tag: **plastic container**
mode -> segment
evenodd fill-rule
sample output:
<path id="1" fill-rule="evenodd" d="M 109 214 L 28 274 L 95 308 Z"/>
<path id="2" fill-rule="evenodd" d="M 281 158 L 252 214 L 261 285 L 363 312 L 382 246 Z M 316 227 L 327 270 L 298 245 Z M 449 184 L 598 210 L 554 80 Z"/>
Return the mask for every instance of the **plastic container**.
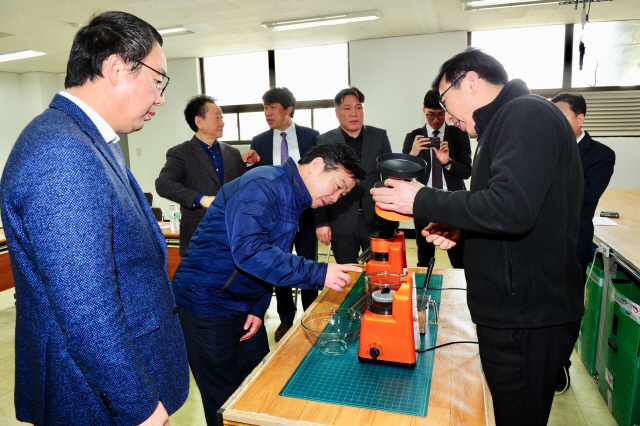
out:
<path id="1" fill-rule="evenodd" d="M 361 314 L 352 309 L 342 308 L 328 308 L 326 309 L 317 309 L 305 315 L 301 321 L 305 336 L 314 346 L 319 352 L 329 355 L 338 355 L 344 353 L 358 340 L 360 332 Z"/>
<path id="2" fill-rule="evenodd" d="M 606 303 L 605 318 L 605 327 L 603 339 L 600 343 L 601 351 L 604 361 L 603 371 L 599 371 L 598 388 L 614 417 L 620 426 L 634 426 L 640 424 L 640 283 L 630 274 L 623 272 L 619 267 L 615 279 L 610 279 L 610 286 Z"/>
<path id="3" fill-rule="evenodd" d="M 585 297 L 584 301 L 585 313 L 582 319 L 581 327 L 575 347 L 577 352 L 591 376 L 597 374 L 596 365 L 596 356 L 598 344 L 598 333 L 600 318 L 601 301 L 604 275 L 602 258 L 598 256 L 595 261 L 595 264 L 589 263 L 587 269 L 587 273 L 591 272 L 587 279 L 585 290 Z"/>
<path id="4" fill-rule="evenodd" d="M 178 233 L 180 229 L 180 217 L 181 219 L 180 211 L 179 207 L 175 204 L 170 204 L 169 207 L 169 213 L 171 232 L 176 233 Z"/>

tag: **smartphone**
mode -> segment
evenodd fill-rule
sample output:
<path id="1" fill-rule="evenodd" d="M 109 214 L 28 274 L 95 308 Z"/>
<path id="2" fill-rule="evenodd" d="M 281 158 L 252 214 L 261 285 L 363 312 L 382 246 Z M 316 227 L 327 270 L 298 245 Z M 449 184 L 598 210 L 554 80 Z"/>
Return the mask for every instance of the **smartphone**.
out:
<path id="1" fill-rule="evenodd" d="M 438 137 L 428 137 L 424 139 L 423 142 L 429 142 L 426 144 L 422 146 L 426 147 L 434 147 L 439 150 L 440 148 L 440 138 Z"/>

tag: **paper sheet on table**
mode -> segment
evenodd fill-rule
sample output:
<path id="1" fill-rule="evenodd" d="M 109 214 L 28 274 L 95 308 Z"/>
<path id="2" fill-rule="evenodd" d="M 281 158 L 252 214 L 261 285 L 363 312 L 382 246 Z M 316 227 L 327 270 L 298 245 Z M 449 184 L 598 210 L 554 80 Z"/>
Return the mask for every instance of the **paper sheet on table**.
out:
<path id="1" fill-rule="evenodd" d="M 617 223 L 609 218 L 605 217 L 593 217 L 593 222 L 594 226 L 618 226 L 618 223 Z"/>

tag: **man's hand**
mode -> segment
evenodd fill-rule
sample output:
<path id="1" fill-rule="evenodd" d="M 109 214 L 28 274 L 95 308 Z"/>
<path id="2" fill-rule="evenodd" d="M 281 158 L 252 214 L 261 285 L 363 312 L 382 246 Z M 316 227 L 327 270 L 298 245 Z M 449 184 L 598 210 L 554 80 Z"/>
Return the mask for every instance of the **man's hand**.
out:
<path id="1" fill-rule="evenodd" d="M 320 227 L 316 229 L 316 233 L 317 237 L 320 241 L 321 242 L 327 246 L 330 244 L 331 240 L 331 228 L 328 226 L 323 226 L 325 227 Z"/>
<path id="2" fill-rule="evenodd" d="M 203 196 L 200 201 L 200 204 L 203 208 L 208 209 L 211 203 L 214 201 L 215 197 L 213 196 Z"/>
<path id="3" fill-rule="evenodd" d="M 461 232 L 459 229 L 451 227 L 447 225 L 435 223 L 431 222 L 427 227 L 422 230 L 421 234 L 425 237 L 427 242 L 432 243 L 443 250 L 447 250 L 455 246 L 461 237 Z"/>
<path id="4" fill-rule="evenodd" d="M 402 214 L 413 215 L 413 206 L 416 195 L 419 190 L 425 186 L 416 181 L 407 182 L 395 179 L 387 179 L 385 182 L 385 188 L 374 188 L 370 191 L 377 206 L 382 209 L 397 212 Z"/>
<path id="5" fill-rule="evenodd" d="M 149 418 L 147 418 L 144 422 L 139 425 L 141 426 L 169 426 L 169 417 L 167 412 L 160 400 L 156 408 Z"/>
<path id="6" fill-rule="evenodd" d="M 412 149 L 409 155 L 418 156 L 422 150 L 427 150 L 430 148 L 423 146 L 428 143 L 430 143 L 429 142 L 425 136 L 421 135 L 416 135 L 413 142 Z"/>
<path id="7" fill-rule="evenodd" d="M 324 287 L 340 292 L 344 292 L 343 288 L 351 283 L 351 278 L 348 272 L 362 272 L 362 269 L 358 267 L 349 265 L 343 265 L 330 263 L 328 266 L 327 271 Z"/>
<path id="8" fill-rule="evenodd" d="M 249 314 L 246 321 L 244 325 L 244 330 L 248 330 L 248 332 L 240 338 L 240 341 L 244 341 L 254 336 L 262 324 L 263 320 L 259 318 L 250 314 Z"/>
<path id="9" fill-rule="evenodd" d="M 448 142 L 444 141 L 441 141 L 440 148 L 439 150 L 434 147 L 430 148 L 435 152 L 436 156 L 436 157 L 441 164 L 445 164 L 450 161 L 449 160 L 449 151 Z"/>
<path id="10" fill-rule="evenodd" d="M 252 149 L 250 149 L 241 155 L 242 161 L 248 164 L 252 164 L 256 163 L 260 161 L 260 157 L 256 151 Z"/>

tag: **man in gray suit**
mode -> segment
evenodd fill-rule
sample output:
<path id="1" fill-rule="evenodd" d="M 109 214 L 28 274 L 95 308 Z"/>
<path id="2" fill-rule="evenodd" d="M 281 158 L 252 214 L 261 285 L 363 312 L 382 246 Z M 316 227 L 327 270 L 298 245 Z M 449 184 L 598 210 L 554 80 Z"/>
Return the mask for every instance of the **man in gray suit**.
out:
<path id="1" fill-rule="evenodd" d="M 155 183 L 158 194 L 163 197 L 179 203 L 181 207 L 180 257 L 186 252 L 189 242 L 198 225 L 223 184 L 227 183 L 240 176 L 246 171 L 246 166 L 241 157 L 239 150 L 218 140 L 223 134 L 224 123 L 221 109 L 215 103 L 215 99 L 204 94 L 191 98 L 184 111 L 185 119 L 195 134 L 193 138 L 169 149 L 166 155 L 167 161 Z"/>
<path id="2" fill-rule="evenodd" d="M 320 241 L 327 245 L 332 244 L 332 249 L 336 262 L 340 264 L 356 263 L 359 252 L 369 247 L 369 234 L 380 217 L 375 214 L 375 206 L 370 191 L 381 178 L 376 166 L 376 159 L 379 155 L 392 152 L 386 130 L 364 125 L 364 94 L 354 86 L 342 90 L 335 96 L 334 103 L 340 127 L 318 136 L 316 144 L 331 143 L 339 143 L 346 144 L 357 152 L 367 176 L 355 186 L 353 190 L 333 204 L 314 210 L 314 216 L 317 236 Z"/>

